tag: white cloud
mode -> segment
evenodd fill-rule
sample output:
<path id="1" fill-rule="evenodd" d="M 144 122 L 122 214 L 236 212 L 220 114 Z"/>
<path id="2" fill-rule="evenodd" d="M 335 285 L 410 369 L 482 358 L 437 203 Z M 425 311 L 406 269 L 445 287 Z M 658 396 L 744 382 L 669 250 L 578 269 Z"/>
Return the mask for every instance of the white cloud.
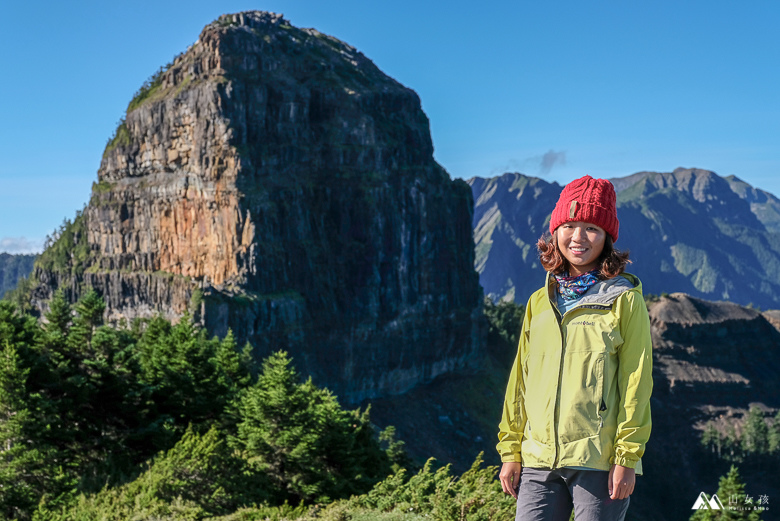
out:
<path id="1" fill-rule="evenodd" d="M 5 252 L 13 254 L 39 254 L 43 249 L 44 239 L 30 239 L 23 237 L 4 237 L 0 239 L 0 252 Z"/>

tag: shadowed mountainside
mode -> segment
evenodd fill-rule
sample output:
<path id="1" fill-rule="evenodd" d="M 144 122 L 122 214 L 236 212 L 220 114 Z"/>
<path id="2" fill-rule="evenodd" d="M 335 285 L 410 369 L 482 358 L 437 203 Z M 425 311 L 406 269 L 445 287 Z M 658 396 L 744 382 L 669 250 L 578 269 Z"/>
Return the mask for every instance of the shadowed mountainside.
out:
<path id="1" fill-rule="evenodd" d="M 6 292 L 15 288 L 19 280 L 24 277 L 28 277 L 32 271 L 34 262 L 37 257 L 37 254 L 16 254 L 0 253 L 0 299 L 4 296 Z"/>

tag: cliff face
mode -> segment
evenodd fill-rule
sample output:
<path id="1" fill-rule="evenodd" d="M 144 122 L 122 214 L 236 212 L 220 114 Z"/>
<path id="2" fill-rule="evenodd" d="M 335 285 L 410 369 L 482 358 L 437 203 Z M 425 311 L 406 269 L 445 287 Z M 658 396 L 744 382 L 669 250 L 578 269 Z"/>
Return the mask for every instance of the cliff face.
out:
<path id="1" fill-rule="evenodd" d="M 113 322 L 161 313 L 174 320 L 189 308 L 214 334 L 224 335 L 230 327 L 239 339 L 254 343 L 258 357 L 282 347 L 291 352 L 299 369 L 352 403 L 374 395 L 400 392 L 445 372 L 468 366 L 482 343 L 479 279 L 473 268 L 472 197 L 467 183 L 452 180 L 433 159 L 429 127 L 416 94 L 388 77 L 354 48 L 314 30 L 294 28 L 278 14 L 250 12 L 224 16 L 205 28 L 196 43 L 138 92 L 104 155 L 89 205 L 74 223 L 70 239 L 84 254 L 40 262 L 33 276 L 40 282 L 33 295 L 33 305 L 43 312 L 55 288 L 65 286 L 72 301 L 91 285 L 107 300 L 107 318 Z"/>

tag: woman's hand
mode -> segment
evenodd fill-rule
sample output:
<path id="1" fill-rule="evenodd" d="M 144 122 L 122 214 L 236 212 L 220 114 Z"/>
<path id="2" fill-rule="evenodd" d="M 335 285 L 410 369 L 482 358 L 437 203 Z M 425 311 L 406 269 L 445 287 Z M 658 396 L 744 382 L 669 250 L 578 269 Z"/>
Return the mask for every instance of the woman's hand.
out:
<path id="1" fill-rule="evenodd" d="M 624 499 L 634 492 L 636 478 L 634 469 L 612 464 L 609 474 L 608 485 L 609 494 L 611 499 Z"/>
<path id="2" fill-rule="evenodd" d="M 499 475 L 500 480 L 504 493 L 509 494 L 517 500 L 517 489 L 519 488 L 521 471 L 522 471 L 522 464 L 517 462 L 505 462 L 503 465 Z"/>

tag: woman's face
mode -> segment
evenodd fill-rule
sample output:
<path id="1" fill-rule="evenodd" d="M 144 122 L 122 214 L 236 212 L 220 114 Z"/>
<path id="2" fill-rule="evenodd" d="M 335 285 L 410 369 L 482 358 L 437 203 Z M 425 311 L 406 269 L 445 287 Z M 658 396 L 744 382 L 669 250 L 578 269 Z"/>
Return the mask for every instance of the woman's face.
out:
<path id="1" fill-rule="evenodd" d="M 569 264 L 569 275 L 578 276 L 594 269 L 599 265 L 598 260 L 604 248 L 606 233 L 602 228 L 590 223 L 577 221 L 564 223 L 556 229 L 558 247 Z"/>

